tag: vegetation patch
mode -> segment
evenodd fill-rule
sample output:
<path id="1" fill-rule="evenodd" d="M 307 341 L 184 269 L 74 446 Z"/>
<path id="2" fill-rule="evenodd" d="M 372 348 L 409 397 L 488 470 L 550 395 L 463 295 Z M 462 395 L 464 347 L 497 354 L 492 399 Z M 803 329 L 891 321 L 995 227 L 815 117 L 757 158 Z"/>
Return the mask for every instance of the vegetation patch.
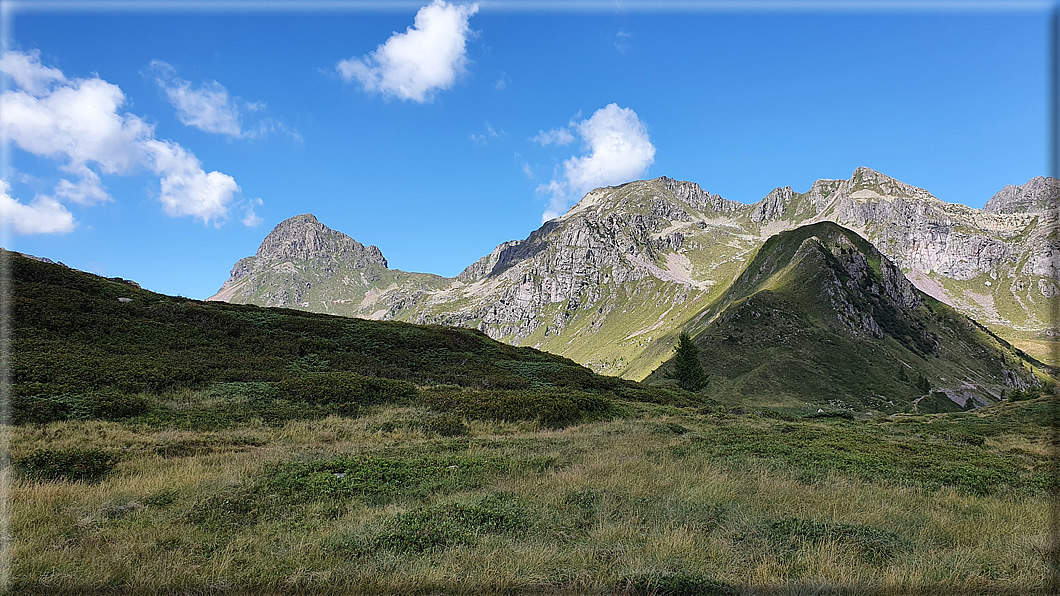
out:
<path id="1" fill-rule="evenodd" d="M 508 534 L 518 536 L 524 534 L 531 527 L 530 516 L 526 508 L 511 493 L 492 493 L 472 502 L 461 502 L 418 508 L 389 518 L 354 548 L 356 554 L 363 555 L 382 550 L 387 550 L 405 554 L 419 554 L 456 545 L 472 545 L 485 535 Z"/>
<path id="2" fill-rule="evenodd" d="M 911 548 L 911 542 L 898 534 L 872 526 L 853 524 L 843 524 L 793 518 L 771 520 L 765 524 L 765 532 L 770 545 L 792 553 L 806 543 L 817 544 L 833 541 L 841 543 L 858 551 L 859 555 L 866 560 L 873 563 L 885 563 L 900 552 Z"/>
<path id="3" fill-rule="evenodd" d="M 436 387 L 425 390 L 420 397 L 424 405 L 436 411 L 453 413 L 470 419 L 510 421 L 536 420 L 543 426 L 550 428 L 559 428 L 606 414 L 614 407 L 611 399 L 597 394 L 572 391 L 542 390 L 507 391 L 467 391 L 451 387 Z"/>
<path id="4" fill-rule="evenodd" d="M 11 401 L 11 416 L 14 424 L 44 424 L 57 421 L 90 419 L 117 420 L 125 419 L 144 413 L 147 409 L 147 401 L 143 396 L 125 394 L 115 390 L 104 390 L 82 394 L 36 395 L 15 395 Z"/>
<path id="5" fill-rule="evenodd" d="M 721 581 L 690 572 L 647 572 L 632 575 L 620 581 L 614 592 L 625 595 L 680 596 L 734 596 L 740 592 L 736 587 Z"/>
<path id="6" fill-rule="evenodd" d="M 93 482 L 98 482 L 110 473 L 119 460 L 114 453 L 99 449 L 37 449 L 29 455 L 14 460 L 14 467 L 23 477 L 40 480 L 59 480 Z"/>
<path id="7" fill-rule="evenodd" d="M 298 518 L 310 509 L 323 518 L 334 517 L 356 504 L 379 505 L 396 502 L 416 502 L 435 494 L 446 494 L 479 488 L 487 481 L 499 474 L 526 467 L 500 457 L 482 458 L 463 456 L 427 456 L 402 459 L 369 455 L 362 455 L 302 461 L 269 463 L 261 474 L 236 486 L 228 487 L 202 500 L 193 507 L 189 514 L 192 521 L 216 528 L 238 529 L 242 525 L 251 525 L 264 521 Z"/>
<path id="8" fill-rule="evenodd" d="M 742 466 L 755 459 L 771 462 L 780 469 L 790 469 L 807 481 L 815 481 L 831 473 L 849 474 L 866 480 L 899 482 L 933 489 L 949 486 L 966 492 L 983 495 L 1008 489 L 1037 493 L 1047 489 L 1050 468 L 1046 458 L 1004 453 L 972 444 L 968 439 L 957 443 L 942 437 L 924 437 L 923 433 L 891 432 L 863 423 L 811 423 L 789 424 L 779 421 L 763 425 L 720 425 L 673 446 L 672 451 L 677 458 L 698 454 L 736 466 Z"/>
<path id="9" fill-rule="evenodd" d="M 416 386 L 411 383 L 397 380 L 363 376 L 356 373 L 344 371 L 332 371 L 285 378 L 276 384 L 277 391 L 293 400 L 316 404 L 342 404 L 355 407 L 383 403 L 407 403 L 417 396 Z"/>

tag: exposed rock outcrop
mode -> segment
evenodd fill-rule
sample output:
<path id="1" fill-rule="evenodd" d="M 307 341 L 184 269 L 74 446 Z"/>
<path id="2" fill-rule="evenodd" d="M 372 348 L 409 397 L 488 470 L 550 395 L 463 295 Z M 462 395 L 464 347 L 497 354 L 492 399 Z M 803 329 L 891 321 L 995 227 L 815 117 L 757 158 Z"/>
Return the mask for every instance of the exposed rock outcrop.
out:
<path id="1" fill-rule="evenodd" d="M 813 222 L 833 221 L 865 237 L 919 288 L 1004 333 L 1008 330 L 1048 334 L 1050 305 L 1060 293 L 1055 265 L 1060 255 L 1060 231 L 1042 207 L 1055 203 L 1060 182 L 1046 177 L 1000 191 L 983 210 L 943 202 L 926 191 L 865 168 L 857 168 L 848 180 L 818 180 L 804 193 L 780 186 L 755 204 L 746 205 L 706 192 L 697 184 L 664 177 L 593 190 L 563 216 L 547 222 L 523 240 L 507 241 L 451 279 L 390 269 L 377 247 L 366 247 L 304 215 L 283 222 L 264 240 L 256 255 L 239 261 L 215 299 L 297 307 L 356 316 L 475 327 L 497 339 L 544 348 L 592 366 L 597 371 L 640 378 L 669 354 L 668 338 L 682 327 L 696 324 L 698 314 L 736 278 L 764 240 L 777 232 Z M 894 290 L 907 298 L 894 275 Z"/>

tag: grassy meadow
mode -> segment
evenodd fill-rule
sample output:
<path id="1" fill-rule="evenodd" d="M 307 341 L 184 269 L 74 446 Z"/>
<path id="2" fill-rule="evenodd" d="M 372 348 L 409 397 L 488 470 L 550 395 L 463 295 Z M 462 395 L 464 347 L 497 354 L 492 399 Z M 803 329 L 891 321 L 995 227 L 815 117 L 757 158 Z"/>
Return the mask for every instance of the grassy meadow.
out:
<path id="1" fill-rule="evenodd" d="M 1048 593 L 1057 551 L 1051 540 L 1057 395 L 1041 390 L 1013 392 L 1004 403 L 962 412 L 856 414 L 843 408 L 757 409 L 688 392 L 597 375 L 565 358 L 496 342 L 477 331 L 202 302 L 150 293 L 119 279 L 107 279 L 1 252 L 10 262 L 14 293 L 10 399 L 3 435 L 9 457 L 0 471 L 7 516 L 0 580 L 11 593 L 342 594 L 1023 594 Z"/>
<path id="2" fill-rule="evenodd" d="M 426 593 L 769 594 L 844 593 L 967 594 L 1047 593 L 1052 437 L 1047 421 L 1053 405 L 1041 398 L 974 413 L 898 416 L 882 420 L 792 419 L 740 410 L 614 402 L 609 412 L 563 426 L 446 414 L 417 404 L 376 406 L 356 417 L 330 416 L 306 420 L 226 422 L 205 414 L 200 428 L 148 419 L 58 421 L 9 427 L 13 461 L 10 588 L 15 592 L 87 593 Z M 216 411 L 226 401 L 238 410 L 246 395 L 186 390 L 154 397 L 162 409 Z"/>

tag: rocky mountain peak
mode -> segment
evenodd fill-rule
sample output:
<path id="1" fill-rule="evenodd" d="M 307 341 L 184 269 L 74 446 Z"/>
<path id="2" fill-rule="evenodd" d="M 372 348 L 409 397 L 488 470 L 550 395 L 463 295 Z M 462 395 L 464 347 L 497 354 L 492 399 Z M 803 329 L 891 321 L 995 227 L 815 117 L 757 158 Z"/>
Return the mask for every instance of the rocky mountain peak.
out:
<path id="1" fill-rule="evenodd" d="M 752 222 L 759 222 L 778 219 L 781 219 L 787 206 L 790 204 L 795 194 L 793 189 L 789 186 L 775 188 L 767 196 L 753 206 L 750 217 Z"/>
<path id="2" fill-rule="evenodd" d="M 1023 212 L 1044 214 L 1056 211 L 1060 206 L 1060 181 L 1056 178 L 1037 176 L 1021 186 L 1011 185 L 1006 186 L 989 200 L 984 207 L 984 211 L 994 213 L 1014 213 Z"/>
<path id="3" fill-rule="evenodd" d="M 311 214 L 302 214 L 280 222 L 266 237 L 257 250 L 256 257 L 265 262 L 335 260 L 352 263 L 359 268 L 374 264 L 387 267 L 387 262 L 378 248 L 374 246 L 365 246 L 343 233 L 333 230 L 322 224 Z"/>
<path id="4" fill-rule="evenodd" d="M 897 180 L 867 167 L 862 166 L 855 169 L 848 182 L 848 193 L 853 198 L 877 198 L 882 196 L 908 198 L 922 200 L 933 197 L 928 191 Z"/>

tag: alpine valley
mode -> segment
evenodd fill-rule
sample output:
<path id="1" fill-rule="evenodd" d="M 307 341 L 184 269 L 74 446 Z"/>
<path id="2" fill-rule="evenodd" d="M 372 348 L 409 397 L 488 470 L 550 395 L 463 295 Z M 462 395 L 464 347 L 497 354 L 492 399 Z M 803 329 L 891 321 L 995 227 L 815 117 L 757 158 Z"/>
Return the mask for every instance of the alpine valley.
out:
<path id="1" fill-rule="evenodd" d="M 301 309 L 356 317 L 476 328 L 497 340 L 563 355 L 600 373 L 664 383 L 665 365 L 682 330 L 695 337 L 712 380 L 710 392 L 769 393 L 780 404 L 805 400 L 807 391 L 834 404 L 871 410 L 923 398 L 922 376 L 944 407 L 994 403 L 1005 390 L 1034 386 L 1059 339 L 1051 321 L 1060 301 L 1056 261 L 1060 256 L 1060 227 L 1055 219 L 1060 180 L 1040 177 L 1000 190 L 980 209 L 944 202 L 926 191 L 861 166 L 846 180 L 818 180 L 804 193 L 782 186 L 752 205 L 735 202 L 707 192 L 697 184 L 663 177 L 593 190 L 565 214 L 547 222 L 525 239 L 503 243 L 453 278 L 390 269 L 379 248 L 364 245 L 305 214 L 282 221 L 264 240 L 255 255 L 240 260 L 212 300 Z M 861 370 L 853 380 L 836 377 L 834 370 Z"/>

